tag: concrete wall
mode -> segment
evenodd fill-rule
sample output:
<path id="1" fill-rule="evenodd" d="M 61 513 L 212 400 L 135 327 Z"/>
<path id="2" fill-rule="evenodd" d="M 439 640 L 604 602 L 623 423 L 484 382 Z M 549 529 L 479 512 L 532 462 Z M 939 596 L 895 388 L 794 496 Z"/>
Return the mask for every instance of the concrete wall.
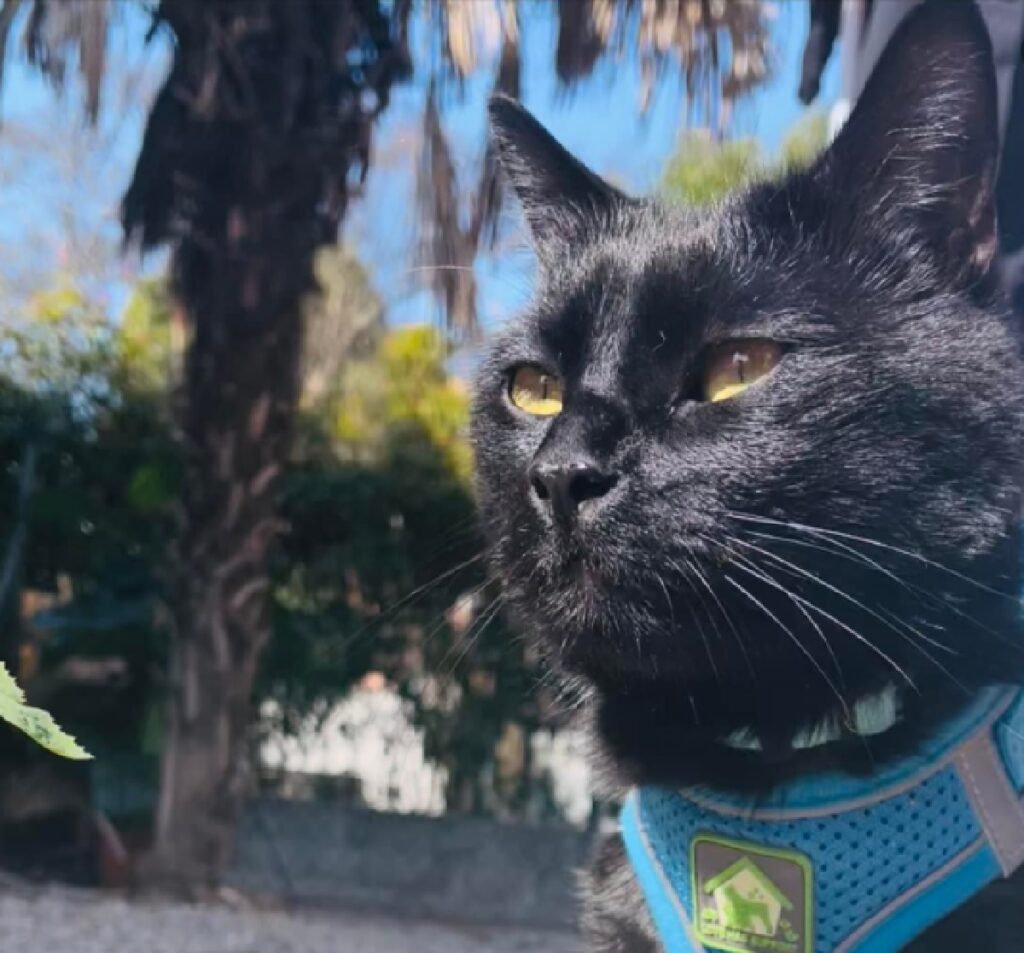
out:
<path id="1" fill-rule="evenodd" d="M 502 923 L 540 927 L 572 927 L 576 912 L 574 870 L 585 864 L 589 841 L 585 834 L 561 828 L 504 824 L 477 818 L 432 818 L 376 813 L 323 804 L 264 800 L 251 804 L 241 825 L 230 882 L 239 888 L 285 895 L 297 903 L 355 906 L 385 913 L 494 924 Z"/>

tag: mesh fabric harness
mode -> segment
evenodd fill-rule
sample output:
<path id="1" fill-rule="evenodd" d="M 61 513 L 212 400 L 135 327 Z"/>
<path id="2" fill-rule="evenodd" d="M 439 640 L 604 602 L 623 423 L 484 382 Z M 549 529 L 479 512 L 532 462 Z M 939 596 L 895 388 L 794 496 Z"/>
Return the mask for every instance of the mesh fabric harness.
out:
<path id="1" fill-rule="evenodd" d="M 772 951 L 779 953 L 893 953 L 997 878 L 1009 875 L 1024 862 L 1024 692 L 1016 688 L 990 689 L 911 757 L 867 779 L 830 775 L 800 780 L 754 802 L 699 790 L 635 789 L 628 798 L 621 814 L 622 836 L 666 953 L 700 953 L 705 950 Z"/>

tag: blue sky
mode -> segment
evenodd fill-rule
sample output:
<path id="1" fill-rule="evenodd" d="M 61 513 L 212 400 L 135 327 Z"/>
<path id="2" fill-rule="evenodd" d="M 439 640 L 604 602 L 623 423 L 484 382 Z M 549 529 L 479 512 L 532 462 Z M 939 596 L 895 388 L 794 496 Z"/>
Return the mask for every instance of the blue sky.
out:
<path id="1" fill-rule="evenodd" d="M 118 257 L 117 203 L 131 173 L 144 127 L 146 107 L 166 68 L 169 46 L 161 39 L 144 51 L 141 42 L 149 23 L 134 4 L 115 5 L 119 17 L 111 39 L 110 62 L 118 64 L 105 89 L 107 105 L 97 135 L 82 131 L 77 107 L 82 92 L 73 84 L 63 104 L 18 54 L 9 64 L 0 109 L 5 124 L 0 130 L 0 242 L 9 250 L 0 269 L 0 282 L 30 284 L 60 267 L 63 217 L 71 213 L 80 233 L 97 232 L 105 253 L 93 279 L 112 311 L 117 311 L 139 270 L 137 261 Z M 553 3 L 530 0 L 523 18 L 524 102 L 567 146 L 598 171 L 635 192 L 654 189 L 684 129 L 685 104 L 680 81 L 663 82 L 646 116 L 638 116 L 639 70 L 634 58 L 601 62 L 593 76 L 569 93 L 558 88 L 553 69 L 556 21 Z M 359 250 L 394 322 L 431 321 L 438 316 L 429 295 L 422 291 L 423 275 L 414 270 L 414 180 L 418 135 L 425 93 L 424 69 L 396 92 L 377 132 L 375 163 L 362 198 L 353 205 L 343 237 Z M 772 28 L 775 60 L 772 81 L 736 108 L 732 134 L 758 137 L 770 153 L 803 112 L 795 93 L 807 22 L 806 0 L 779 0 Z M 444 122 L 454 149 L 461 183 L 473 187 L 485 139 L 484 107 L 491 80 L 489 71 L 482 71 L 468 81 L 461 95 L 446 96 Z M 478 267 L 481 314 L 486 326 L 494 326 L 521 305 L 529 291 L 530 255 L 524 248 L 485 258 Z M 839 58 L 834 56 L 823 82 L 820 106 L 828 106 L 836 94 Z M 429 63 L 428 39 L 421 16 L 413 33 L 414 60 Z M 74 148 L 74 169 L 66 168 L 69 142 Z M 515 235 L 515 210 L 508 212 Z"/>
<path id="2" fill-rule="evenodd" d="M 148 46 L 143 42 L 150 23 L 137 4 L 113 3 L 113 27 L 107 48 L 108 69 L 102 92 L 103 108 L 95 130 L 83 121 L 83 90 L 77 80 L 77 63 L 71 62 L 67 71 L 70 80 L 63 95 L 58 96 L 49 82 L 25 62 L 20 38 L 25 13 L 16 22 L 6 70 L 0 108 L 0 242 L 5 252 L 0 261 L 0 307 L 16 308 L 32 291 L 53 286 L 55 278 L 72 270 L 75 282 L 112 315 L 119 313 L 131 285 L 144 268 L 137 256 L 120 254 L 121 232 L 118 221 L 118 203 L 131 175 L 140 145 L 147 111 L 169 64 L 170 44 L 161 36 Z M 160 255 L 146 266 L 161 267 Z"/>

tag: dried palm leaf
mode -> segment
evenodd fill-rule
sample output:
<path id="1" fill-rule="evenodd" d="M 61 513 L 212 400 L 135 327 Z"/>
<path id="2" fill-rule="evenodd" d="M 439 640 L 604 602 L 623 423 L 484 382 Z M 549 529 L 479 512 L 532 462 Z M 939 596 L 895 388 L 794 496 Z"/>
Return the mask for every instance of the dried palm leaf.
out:
<path id="1" fill-rule="evenodd" d="M 562 83 L 569 86 L 589 75 L 602 56 L 632 48 L 638 56 L 641 68 L 640 108 L 646 112 L 659 81 L 672 69 L 684 78 L 689 103 L 701 103 L 706 112 L 720 115 L 724 106 L 765 80 L 768 73 L 768 23 L 773 7 L 762 0 L 651 0 L 560 0 L 556 70 Z M 727 58 L 722 56 L 723 49 L 730 51 Z"/>
<path id="2" fill-rule="evenodd" d="M 769 20 L 773 7 L 763 0 L 557 0 L 558 36 L 555 67 L 562 85 L 571 86 L 590 75 L 600 58 L 635 51 L 641 70 L 639 109 L 646 113 L 661 82 L 673 72 L 683 78 L 690 107 L 699 102 L 706 124 L 722 129 L 729 118 L 733 101 L 766 79 L 768 71 Z M 437 101 L 432 89 L 424 115 L 422 155 L 418 183 L 421 235 L 418 247 L 419 262 L 430 274 L 429 284 L 448 316 L 449 328 L 471 336 L 477 332 L 473 262 L 477 251 L 496 245 L 503 195 L 494 153 L 487 147 L 467 227 L 454 167 L 437 112 Z M 519 97 L 522 64 L 516 0 L 441 0 L 437 10 L 445 44 L 445 62 L 460 81 L 489 57 L 496 30 L 500 40 L 500 51 L 492 90 Z"/>
<path id="3" fill-rule="evenodd" d="M 486 56 L 495 49 L 503 33 L 497 5 L 491 0 L 441 0 L 440 11 L 445 24 L 446 46 L 446 57 L 461 81 L 475 70 L 481 58 Z"/>
<path id="4" fill-rule="evenodd" d="M 438 111 L 435 88 L 432 84 L 426 97 L 422 133 L 422 148 L 417 178 L 417 196 L 419 231 L 418 262 L 428 275 L 428 284 L 443 307 L 448 327 L 458 339 L 472 340 L 478 332 L 476 308 L 476 283 L 473 269 L 476 247 L 468 231 L 462 227 L 458 197 L 456 173 Z"/>
<path id="5" fill-rule="evenodd" d="M 59 88 L 65 84 L 67 64 L 70 59 L 77 60 L 79 73 L 84 83 L 86 114 L 92 122 L 96 120 L 100 104 L 101 87 L 104 73 L 109 11 L 107 0 L 34 0 L 26 29 L 25 40 L 29 61 L 35 65 Z M 6 15 L 8 5 L 17 8 L 17 1 L 9 0 L 4 9 Z"/>
<path id="6" fill-rule="evenodd" d="M 21 6 L 21 0 L 6 0 L 0 8 L 0 90 L 2 88 L 8 41 L 15 17 Z"/>
<path id="7" fill-rule="evenodd" d="M 470 234 L 470 240 L 474 248 L 493 248 L 497 240 L 499 231 L 498 227 L 503 198 L 502 181 L 499 170 L 496 151 L 492 142 L 488 140 L 475 199 Z M 502 11 L 503 42 L 501 55 L 492 89 L 493 94 L 501 93 L 516 98 L 520 96 L 521 66 L 517 10 L 514 0 L 504 0 Z"/>
<path id="8" fill-rule="evenodd" d="M 556 52 L 556 73 L 560 81 L 567 85 L 589 76 L 600 57 L 606 51 L 612 35 L 615 17 L 615 6 L 602 0 L 559 0 L 558 7 L 559 28 Z"/>
<path id="9" fill-rule="evenodd" d="M 420 239 L 418 243 L 418 263 L 429 276 L 428 283 L 446 315 L 447 327 L 460 339 L 473 340 L 479 332 L 473 263 L 481 246 L 492 247 L 497 237 L 502 191 L 497 158 L 489 143 L 486 149 L 478 182 L 470 210 L 462 207 L 457 175 L 439 119 L 436 89 L 432 86 L 427 98 L 422 131 L 422 151 L 417 182 Z M 448 56 L 457 76 L 461 77 L 470 64 L 478 64 L 477 53 L 490 52 L 496 35 L 501 41 L 492 91 L 519 97 L 521 70 L 517 0 L 469 3 L 448 0 L 443 9 L 447 18 Z"/>

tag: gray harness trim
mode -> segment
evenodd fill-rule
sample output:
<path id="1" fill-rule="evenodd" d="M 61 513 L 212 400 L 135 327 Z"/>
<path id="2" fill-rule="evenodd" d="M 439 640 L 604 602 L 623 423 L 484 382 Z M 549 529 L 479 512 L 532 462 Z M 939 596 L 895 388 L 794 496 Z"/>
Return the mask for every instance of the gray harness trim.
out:
<path id="1" fill-rule="evenodd" d="M 1010 876 L 1024 861 L 1024 808 L 1018 795 L 1010 785 L 1002 758 L 994 745 L 990 732 L 973 737 L 957 751 L 954 764 L 1005 876 Z"/>

